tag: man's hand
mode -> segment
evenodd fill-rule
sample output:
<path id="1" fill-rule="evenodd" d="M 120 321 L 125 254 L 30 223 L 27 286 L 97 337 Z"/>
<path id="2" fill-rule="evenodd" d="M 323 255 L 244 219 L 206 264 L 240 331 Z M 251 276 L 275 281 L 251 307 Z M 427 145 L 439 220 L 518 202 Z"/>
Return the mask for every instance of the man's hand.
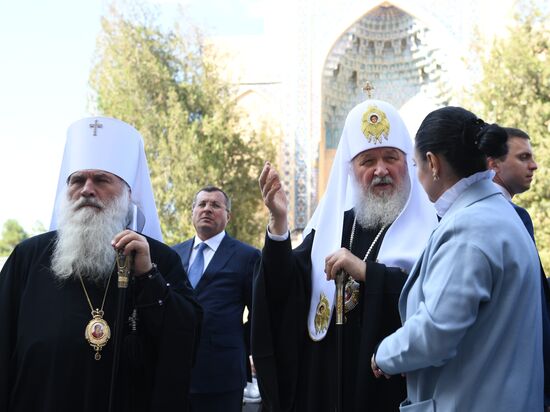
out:
<path id="1" fill-rule="evenodd" d="M 124 230 L 115 236 L 111 243 L 116 250 L 122 250 L 125 256 L 133 254 L 133 261 L 134 275 L 139 276 L 148 272 L 152 269 L 152 264 L 150 256 L 149 245 L 145 237 L 131 230 Z"/>
<path id="2" fill-rule="evenodd" d="M 375 356 L 373 353 L 371 360 L 371 368 L 375 377 L 378 378 L 382 377 L 383 375 L 386 379 L 390 379 L 391 376 L 382 371 L 377 365 L 375 360 Z"/>
<path id="3" fill-rule="evenodd" d="M 325 271 L 327 280 L 335 279 L 337 274 L 342 270 L 343 270 L 354 279 L 357 281 L 364 281 L 366 272 L 366 262 L 365 262 L 354 255 L 346 248 L 341 248 L 325 258 Z"/>
<path id="4" fill-rule="evenodd" d="M 270 211 L 270 217 L 269 230 L 272 234 L 279 235 L 285 235 L 288 231 L 287 211 L 288 205 L 288 201 L 278 174 L 276 170 L 272 167 L 270 163 L 266 162 L 259 178 L 259 184 L 264 203 Z"/>

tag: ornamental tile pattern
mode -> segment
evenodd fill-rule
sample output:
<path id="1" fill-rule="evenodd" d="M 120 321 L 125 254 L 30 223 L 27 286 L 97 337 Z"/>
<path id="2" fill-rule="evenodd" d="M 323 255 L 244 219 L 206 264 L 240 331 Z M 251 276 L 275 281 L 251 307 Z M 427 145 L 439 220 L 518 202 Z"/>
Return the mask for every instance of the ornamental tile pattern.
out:
<path id="1" fill-rule="evenodd" d="M 369 81 L 375 85 L 374 97 L 390 102 L 397 108 L 401 107 L 409 100 L 420 93 L 427 95 L 437 105 L 444 105 L 448 103 L 450 94 L 444 56 L 441 51 L 432 46 L 428 40 L 430 36 L 430 29 L 417 19 L 395 7 L 389 6 L 378 7 L 359 20 L 338 39 L 328 56 L 323 72 L 322 116 L 325 130 L 325 149 L 336 149 L 347 114 L 351 108 L 363 100 L 365 95 L 361 88 Z"/>

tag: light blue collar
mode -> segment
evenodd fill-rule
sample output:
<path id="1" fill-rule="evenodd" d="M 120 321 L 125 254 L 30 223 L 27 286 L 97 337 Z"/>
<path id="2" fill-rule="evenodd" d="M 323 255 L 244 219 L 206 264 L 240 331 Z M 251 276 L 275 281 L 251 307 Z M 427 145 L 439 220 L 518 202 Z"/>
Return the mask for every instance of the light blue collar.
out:
<path id="1" fill-rule="evenodd" d="M 494 170 L 485 170 L 487 171 L 478 172 L 465 178 L 461 179 L 450 188 L 445 191 L 434 204 L 438 216 L 443 217 L 450 207 L 456 200 L 468 187 L 477 182 L 486 179 L 492 180 L 495 174 Z"/>

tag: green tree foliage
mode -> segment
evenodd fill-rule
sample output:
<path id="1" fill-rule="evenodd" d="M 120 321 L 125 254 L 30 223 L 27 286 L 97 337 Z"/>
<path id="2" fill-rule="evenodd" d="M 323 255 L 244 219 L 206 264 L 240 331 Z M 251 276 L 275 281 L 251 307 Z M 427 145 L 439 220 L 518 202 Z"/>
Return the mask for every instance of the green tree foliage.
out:
<path id="1" fill-rule="evenodd" d="M 475 99 L 483 104 L 482 114 L 487 121 L 494 121 L 503 126 L 520 128 L 529 134 L 539 168 L 535 174 L 535 178 L 530 190 L 514 198 L 515 202 L 527 208 L 533 218 L 537 243 L 541 257 L 547 273 L 550 266 L 550 150 L 550 33 L 548 26 L 550 15 L 547 10 L 542 9 L 543 5 L 537 7 L 533 2 L 520 2 L 515 23 L 509 30 L 507 36 L 496 40 L 489 55 L 482 59 L 483 80 L 475 87 Z"/>
<path id="2" fill-rule="evenodd" d="M 15 246 L 23 240 L 29 237 L 21 225 L 16 220 L 12 219 L 8 219 L 3 226 L 2 233 L 2 237 L 0 240 L 0 256 L 7 256 L 11 253 Z"/>
<path id="3" fill-rule="evenodd" d="M 47 230 L 43 223 L 40 221 L 35 221 L 31 230 L 30 235 L 33 236 L 41 234 L 47 232 Z"/>
<path id="4" fill-rule="evenodd" d="M 230 84 L 221 77 L 216 54 L 207 44 L 198 30 L 191 28 L 185 32 L 179 27 L 163 29 L 152 11 L 141 6 L 134 7 L 124 13 L 114 7 L 102 20 L 102 31 L 97 40 L 96 59 L 90 78 L 90 83 L 96 94 L 97 109 L 106 115 L 118 118 L 135 126 L 144 138 L 155 195 L 165 242 L 171 244 L 189 237 L 194 233 L 191 222 L 191 206 L 193 197 L 198 188 L 208 184 L 219 186 L 233 198 L 233 218 L 227 230 L 237 238 L 255 244 L 259 243 L 266 219 L 257 183 L 257 177 L 265 160 L 274 157 L 273 135 L 266 128 L 256 131 L 248 125 L 237 105 L 236 95 Z"/>

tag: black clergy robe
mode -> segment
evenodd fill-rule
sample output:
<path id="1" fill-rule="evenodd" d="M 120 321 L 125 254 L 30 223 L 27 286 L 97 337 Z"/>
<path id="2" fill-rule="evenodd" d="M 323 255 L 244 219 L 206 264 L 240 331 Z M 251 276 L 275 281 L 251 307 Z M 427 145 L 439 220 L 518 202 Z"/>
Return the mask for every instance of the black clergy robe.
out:
<path id="1" fill-rule="evenodd" d="M 50 270 L 53 244 L 56 238 L 56 231 L 30 238 L 17 246 L 6 262 L 0 276 L 0 411 L 13 412 L 96 412 L 108 410 L 114 340 L 113 335 L 101 352 L 101 360 L 94 360 L 94 351 L 85 339 L 84 330 L 91 318 L 90 308 L 78 278 L 61 283 L 54 278 Z M 167 246 L 148 237 L 152 261 L 158 265 L 158 273 L 151 277 L 131 278 L 127 293 L 126 320 L 135 307 L 138 317 L 136 332 L 130 332 L 128 323 L 124 324 L 124 342 L 121 353 L 115 407 L 115 411 L 186 411 L 190 374 L 201 321 L 202 311 L 194 299 L 178 255 Z M 117 304 L 117 278 L 114 272 L 105 301 L 104 316 L 113 333 Z M 106 287 L 84 280 L 93 308 L 100 307 Z"/>
<path id="2" fill-rule="evenodd" d="M 255 274 L 252 325 L 252 352 L 264 407 L 266 411 L 325 412 L 334 412 L 337 399 L 336 375 L 337 363 L 335 320 L 334 315 L 324 340 L 315 343 L 310 337 L 307 328 L 307 320 L 311 291 L 311 253 L 314 231 L 307 236 L 299 247 L 292 251 L 290 241 L 279 242 L 266 238 L 261 264 Z M 380 238 L 367 261 L 366 281 L 360 283 L 360 303 L 345 315 L 347 319 L 344 328 L 344 411 L 380 412 L 398 411 L 400 402 L 406 398 L 405 378 L 394 376 L 390 380 L 374 378 L 369 362 L 377 344 L 385 337 L 401 326 L 398 310 L 398 299 L 407 275 L 399 268 L 386 266 L 375 261 L 381 242 Z M 362 259 L 379 230 L 362 230 L 358 224 L 351 252 Z M 342 246 L 348 247 L 354 216 L 352 210 L 344 214 Z"/>

